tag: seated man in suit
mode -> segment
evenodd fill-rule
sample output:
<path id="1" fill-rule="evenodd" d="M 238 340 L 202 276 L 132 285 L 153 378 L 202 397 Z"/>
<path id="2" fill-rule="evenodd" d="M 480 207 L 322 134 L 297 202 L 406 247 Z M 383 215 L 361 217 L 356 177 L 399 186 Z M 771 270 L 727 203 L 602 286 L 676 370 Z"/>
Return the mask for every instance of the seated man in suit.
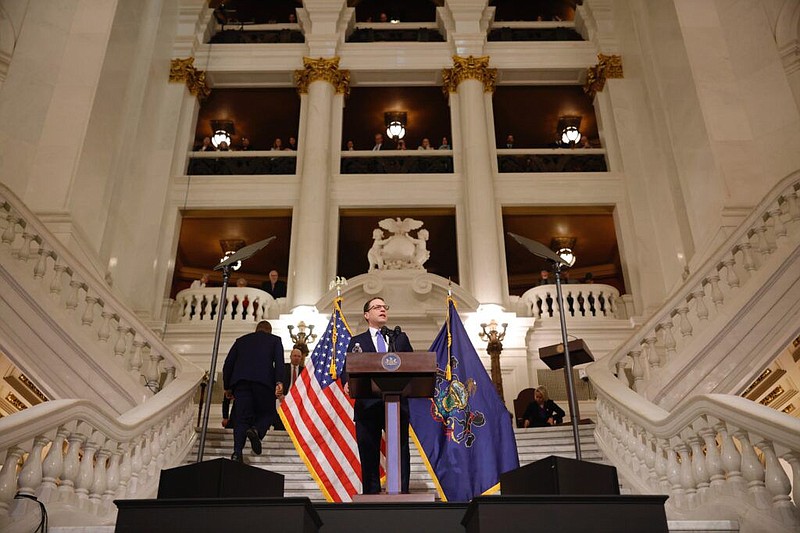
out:
<path id="1" fill-rule="evenodd" d="M 304 367 L 304 363 L 305 357 L 308 353 L 308 347 L 304 344 L 296 344 L 290 353 L 290 362 L 285 363 L 284 376 L 286 385 L 282 395 L 278 398 L 281 402 L 294 386 L 296 381 L 299 377 Z M 285 428 L 281 419 L 276 416 L 273 426 L 275 430 L 284 430 Z"/>
<path id="2" fill-rule="evenodd" d="M 261 288 L 270 294 L 274 299 L 286 297 L 287 291 L 287 287 L 285 282 L 278 279 L 280 277 L 276 269 L 269 272 L 269 280 L 264 282 Z"/>
<path id="3" fill-rule="evenodd" d="M 385 424 L 384 402 L 379 399 L 359 399 L 355 401 L 354 416 L 357 443 L 361 462 L 363 494 L 376 494 L 380 492 L 380 455 L 381 433 Z M 413 349 L 406 334 L 401 332 L 392 339 L 387 339 L 380 329 L 387 325 L 389 307 L 382 298 L 376 297 L 367 301 L 363 307 L 364 317 L 368 325 L 368 330 L 351 338 L 347 352 L 352 352 L 358 344 L 362 352 L 371 352 L 384 353 L 390 350 L 397 352 L 411 352 Z M 400 411 L 401 477 L 401 492 L 409 493 L 410 467 L 409 426 L 409 413 L 408 400 L 404 398 L 401 402 Z M 343 378 L 346 393 L 349 394 L 349 387 L 346 382 L 346 371 Z"/>
<path id="4" fill-rule="evenodd" d="M 257 324 L 256 331 L 238 338 L 230 349 L 223 366 L 223 382 L 226 396 L 235 398 L 234 439 L 234 450 L 231 459 L 242 463 L 242 455 L 245 439 L 249 439 L 253 452 L 258 455 L 262 452 L 261 442 L 276 415 L 276 405 L 275 398 L 283 393 L 284 356 L 281 338 L 271 333 L 271 325 L 266 321 L 262 321 Z"/>

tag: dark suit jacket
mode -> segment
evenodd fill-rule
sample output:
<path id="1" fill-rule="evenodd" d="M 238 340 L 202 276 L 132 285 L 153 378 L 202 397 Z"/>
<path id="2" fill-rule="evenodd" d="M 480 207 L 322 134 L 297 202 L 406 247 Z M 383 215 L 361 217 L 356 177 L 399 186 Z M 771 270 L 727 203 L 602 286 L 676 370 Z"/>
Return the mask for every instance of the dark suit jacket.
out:
<path id="1" fill-rule="evenodd" d="M 287 287 L 285 282 L 281 280 L 277 281 L 273 288 L 271 282 L 268 280 L 263 283 L 261 288 L 268 293 L 275 299 L 279 298 L 286 297 L 287 291 Z"/>
<path id="2" fill-rule="evenodd" d="M 553 401 L 548 399 L 541 409 L 534 400 L 527 408 L 523 417 L 525 419 L 530 420 L 530 427 L 548 427 L 547 420 L 552 417 L 557 424 L 561 424 L 566 413 Z"/>
<path id="3" fill-rule="evenodd" d="M 353 347 L 358 343 L 361 347 L 362 351 L 373 353 L 377 352 L 368 328 L 368 330 L 356 336 L 352 337 L 346 352 L 352 352 Z M 354 419 L 358 420 L 361 413 L 365 410 L 378 407 L 383 410 L 383 402 L 379 399 L 357 399 L 355 403 L 354 412 Z M 411 352 L 413 349 L 407 336 L 404 332 L 395 338 L 394 345 L 394 352 Z M 401 402 L 401 410 L 408 411 L 408 400 L 404 398 Z M 343 383 L 347 383 L 346 362 L 342 378 Z"/>
<path id="4" fill-rule="evenodd" d="M 292 386 L 291 382 L 291 378 L 292 366 L 290 362 L 286 362 L 284 368 L 285 368 L 284 373 L 284 394 L 288 394 L 288 393 Z M 300 365 L 298 369 L 298 380 L 304 367 L 303 365 Z"/>
<path id="5" fill-rule="evenodd" d="M 239 381 L 249 381 L 261 383 L 273 389 L 277 382 L 283 382 L 284 364 L 284 355 L 282 343 L 280 337 L 263 332 L 253 332 L 237 339 L 232 346 L 224 363 L 223 370 L 223 382 L 225 390 L 232 390 Z"/>

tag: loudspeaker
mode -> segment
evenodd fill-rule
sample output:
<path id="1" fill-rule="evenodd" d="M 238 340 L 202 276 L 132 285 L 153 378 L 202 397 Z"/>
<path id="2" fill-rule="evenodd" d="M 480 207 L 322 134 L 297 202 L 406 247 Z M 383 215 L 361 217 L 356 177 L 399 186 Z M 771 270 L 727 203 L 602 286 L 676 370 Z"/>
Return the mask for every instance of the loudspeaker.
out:
<path id="1" fill-rule="evenodd" d="M 192 464 L 161 471 L 157 499 L 214 498 L 253 497 L 283 497 L 284 487 L 284 476 L 279 474 L 223 458 Z"/>
<path id="2" fill-rule="evenodd" d="M 500 475 L 501 495 L 619 495 L 619 484 L 616 468 L 610 466 L 567 458 L 554 456 L 551 456 Z"/>

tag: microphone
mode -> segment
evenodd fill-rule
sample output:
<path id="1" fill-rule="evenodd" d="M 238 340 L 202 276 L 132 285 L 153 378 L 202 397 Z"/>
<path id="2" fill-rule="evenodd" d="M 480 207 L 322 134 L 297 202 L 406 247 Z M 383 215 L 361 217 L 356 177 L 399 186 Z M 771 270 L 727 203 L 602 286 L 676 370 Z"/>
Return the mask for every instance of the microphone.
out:
<path id="1" fill-rule="evenodd" d="M 394 333 L 387 326 L 383 326 L 380 331 L 382 332 L 380 333 L 389 339 L 393 338 Z"/>

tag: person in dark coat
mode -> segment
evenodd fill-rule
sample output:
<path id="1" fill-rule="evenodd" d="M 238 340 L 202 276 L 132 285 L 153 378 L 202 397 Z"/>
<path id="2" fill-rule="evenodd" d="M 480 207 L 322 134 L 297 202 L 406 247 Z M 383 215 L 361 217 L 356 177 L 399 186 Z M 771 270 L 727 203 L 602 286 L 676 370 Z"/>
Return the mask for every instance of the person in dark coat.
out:
<path id="1" fill-rule="evenodd" d="M 362 469 L 362 494 L 376 494 L 380 492 L 380 454 L 381 432 L 384 428 L 385 419 L 384 402 L 379 399 L 357 399 L 354 408 L 354 420 L 356 428 L 356 437 Z M 382 298 L 377 297 L 367 301 L 364 306 L 364 317 L 369 326 L 368 330 L 351 338 L 347 352 L 357 351 L 382 353 L 390 350 L 396 352 L 412 352 L 413 349 L 406 334 L 401 332 L 389 340 L 381 332 L 381 328 L 387 325 L 389 307 Z M 401 492 L 409 493 L 410 467 L 409 426 L 409 414 L 408 399 L 402 398 L 400 408 L 401 482 Z M 350 394 L 348 389 L 346 367 L 342 377 L 346 393 Z"/>
<path id="2" fill-rule="evenodd" d="M 534 400 L 528 407 L 523 415 L 525 428 L 532 427 L 544 427 L 551 426 L 562 423 L 565 413 L 557 404 L 548 398 L 546 387 L 540 386 L 535 389 L 534 394 Z"/>
<path id="3" fill-rule="evenodd" d="M 285 282 L 278 279 L 279 273 L 275 270 L 269 271 L 269 280 L 262 283 L 262 290 L 267 291 L 274 299 L 286 297 L 287 291 L 287 287 Z"/>
<path id="4" fill-rule="evenodd" d="M 276 405 L 275 398 L 283 394 L 284 357 L 281 339 L 271 333 L 271 325 L 266 321 L 260 321 L 256 327 L 256 331 L 238 338 L 231 347 L 223 367 L 223 381 L 225 393 L 235 399 L 234 451 L 230 459 L 241 462 L 245 439 L 249 439 L 253 452 L 257 455 L 261 453 L 261 441 L 276 416 Z"/>

